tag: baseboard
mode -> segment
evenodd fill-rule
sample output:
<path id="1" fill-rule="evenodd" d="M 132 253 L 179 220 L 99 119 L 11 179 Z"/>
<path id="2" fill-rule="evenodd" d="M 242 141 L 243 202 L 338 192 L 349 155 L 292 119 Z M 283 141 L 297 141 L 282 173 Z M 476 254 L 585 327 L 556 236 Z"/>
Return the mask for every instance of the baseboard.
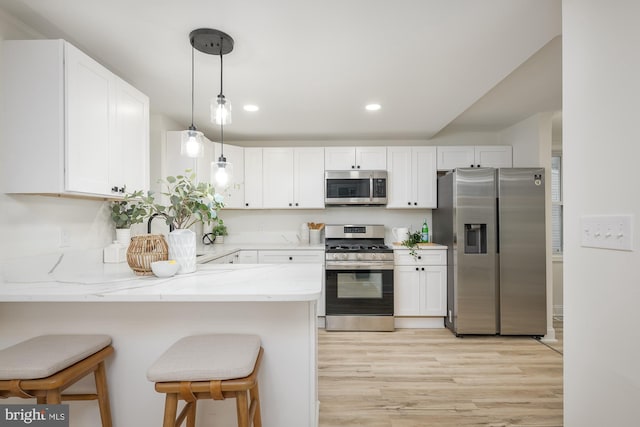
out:
<path id="1" fill-rule="evenodd" d="M 394 322 L 395 328 L 400 329 L 440 329 L 444 328 L 444 317 L 395 317 Z M 317 327 L 322 329 L 325 328 L 325 317 L 319 316 L 317 319 Z"/>
<path id="2" fill-rule="evenodd" d="M 563 305 L 554 305 L 553 308 L 553 315 L 555 316 L 562 317 L 563 315 Z"/>

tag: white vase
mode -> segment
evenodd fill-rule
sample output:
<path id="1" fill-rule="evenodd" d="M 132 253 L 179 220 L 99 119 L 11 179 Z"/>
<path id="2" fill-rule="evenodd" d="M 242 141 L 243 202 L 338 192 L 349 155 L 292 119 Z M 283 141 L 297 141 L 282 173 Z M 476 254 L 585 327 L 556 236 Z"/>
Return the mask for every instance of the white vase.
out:
<path id="1" fill-rule="evenodd" d="M 175 260 L 180 265 L 177 274 L 182 274 L 194 272 L 196 269 L 196 235 L 193 231 L 186 229 L 180 229 L 172 231 L 168 234 L 169 260 Z"/>
<path id="2" fill-rule="evenodd" d="M 130 228 L 116 228 L 116 241 L 125 247 L 125 251 L 127 250 L 126 249 L 129 245 L 131 241 L 131 232 Z"/>
<path id="3" fill-rule="evenodd" d="M 217 235 L 215 238 L 214 244 L 224 244 L 224 236 L 222 235 Z"/>

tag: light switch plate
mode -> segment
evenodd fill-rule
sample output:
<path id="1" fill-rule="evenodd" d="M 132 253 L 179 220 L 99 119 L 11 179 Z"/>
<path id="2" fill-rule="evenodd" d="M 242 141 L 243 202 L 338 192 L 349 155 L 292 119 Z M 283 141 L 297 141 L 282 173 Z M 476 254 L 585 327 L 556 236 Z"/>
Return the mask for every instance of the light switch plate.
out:
<path id="1" fill-rule="evenodd" d="M 581 217 L 581 229 L 582 233 L 581 246 L 586 247 L 632 251 L 632 243 L 633 239 L 632 230 L 632 215 L 590 215 Z"/>

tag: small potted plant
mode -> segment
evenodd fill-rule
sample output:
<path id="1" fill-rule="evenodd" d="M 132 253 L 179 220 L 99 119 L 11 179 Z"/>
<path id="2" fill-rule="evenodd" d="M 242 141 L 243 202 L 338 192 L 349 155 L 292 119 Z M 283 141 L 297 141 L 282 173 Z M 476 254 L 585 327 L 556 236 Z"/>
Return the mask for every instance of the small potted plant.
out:
<path id="1" fill-rule="evenodd" d="M 149 207 L 142 199 L 142 191 L 126 194 L 123 200 L 115 201 L 111 202 L 110 207 L 110 216 L 116 227 L 116 241 L 127 246 L 130 242 L 131 237 L 130 230 L 131 225 L 143 222 L 149 214 Z"/>
<path id="2" fill-rule="evenodd" d="M 416 249 L 418 248 L 418 244 L 422 242 L 422 234 L 420 231 L 412 232 L 410 231 L 406 240 L 402 241 L 401 244 L 409 249 L 409 254 L 415 258 L 417 258 L 417 254 Z"/>
<path id="3" fill-rule="evenodd" d="M 222 195 L 216 193 L 212 185 L 208 183 L 195 183 L 195 174 L 190 170 L 186 170 L 184 175 L 170 176 L 159 181 L 165 188 L 161 194 L 165 196 L 168 202 L 166 206 L 156 202 L 152 195 L 145 199 L 151 208 L 150 213 L 164 216 L 167 224 L 175 229 L 168 234 L 169 252 L 169 259 L 175 259 L 181 265 L 178 274 L 193 272 L 196 268 L 196 244 L 195 233 L 188 228 L 199 222 L 208 225 L 217 220 L 219 211 L 224 205 Z"/>
<path id="4" fill-rule="evenodd" d="M 214 243 L 219 244 L 225 243 L 224 242 L 224 237 L 228 234 L 226 226 L 221 218 L 218 218 L 217 223 L 212 229 L 211 233 L 215 236 Z"/>

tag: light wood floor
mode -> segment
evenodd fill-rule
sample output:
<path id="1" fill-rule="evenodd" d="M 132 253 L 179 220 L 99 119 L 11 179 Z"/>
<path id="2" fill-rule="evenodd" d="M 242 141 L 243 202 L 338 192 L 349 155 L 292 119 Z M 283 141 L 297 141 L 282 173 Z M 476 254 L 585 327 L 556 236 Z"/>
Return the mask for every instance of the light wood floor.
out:
<path id="1" fill-rule="evenodd" d="M 360 332 L 333 332 L 319 331 L 319 379 L 320 427 L 357 426 L 369 427 L 476 426 L 562 426 L 563 408 L 562 353 L 531 338 L 521 337 L 472 337 L 456 338 L 447 329 L 405 329 L 390 333 Z"/>

